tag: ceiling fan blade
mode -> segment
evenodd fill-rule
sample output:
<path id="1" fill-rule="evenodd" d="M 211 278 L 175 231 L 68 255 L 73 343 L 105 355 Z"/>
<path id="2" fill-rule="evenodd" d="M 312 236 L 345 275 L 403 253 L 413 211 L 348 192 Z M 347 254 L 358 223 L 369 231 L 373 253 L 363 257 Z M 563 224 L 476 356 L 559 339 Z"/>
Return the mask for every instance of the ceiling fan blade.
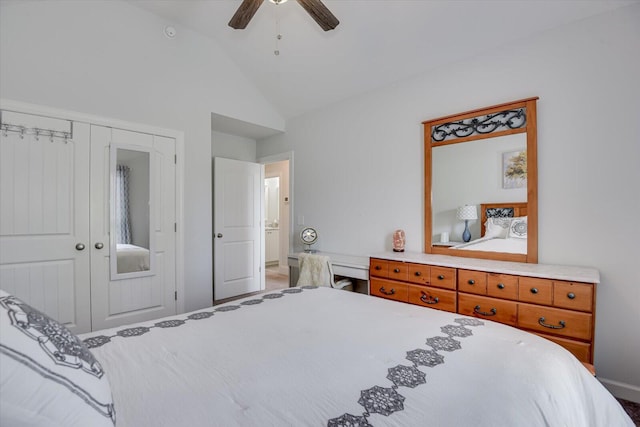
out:
<path id="1" fill-rule="evenodd" d="M 252 18 L 260 6 L 263 2 L 263 0 L 243 0 L 242 4 L 241 4 L 232 18 L 227 25 L 235 29 L 244 29 Z"/>
<path id="2" fill-rule="evenodd" d="M 335 29 L 339 23 L 339 21 L 320 0 L 297 0 L 298 2 L 320 26 L 325 31 L 327 31 Z"/>

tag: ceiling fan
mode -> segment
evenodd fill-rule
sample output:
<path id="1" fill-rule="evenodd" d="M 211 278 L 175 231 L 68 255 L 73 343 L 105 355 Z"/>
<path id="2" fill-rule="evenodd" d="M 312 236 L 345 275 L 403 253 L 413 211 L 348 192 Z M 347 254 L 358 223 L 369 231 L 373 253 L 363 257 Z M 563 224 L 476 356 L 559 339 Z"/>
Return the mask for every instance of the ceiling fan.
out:
<path id="1" fill-rule="evenodd" d="M 332 30 L 337 27 L 339 21 L 320 0 L 296 0 L 320 26 L 325 31 Z M 244 0 L 228 24 L 231 27 L 235 29 L 244 29 L 252 18 L 264 0 Z M 273 4 L 280 5 L 288 0 L 270 0 Z"/>

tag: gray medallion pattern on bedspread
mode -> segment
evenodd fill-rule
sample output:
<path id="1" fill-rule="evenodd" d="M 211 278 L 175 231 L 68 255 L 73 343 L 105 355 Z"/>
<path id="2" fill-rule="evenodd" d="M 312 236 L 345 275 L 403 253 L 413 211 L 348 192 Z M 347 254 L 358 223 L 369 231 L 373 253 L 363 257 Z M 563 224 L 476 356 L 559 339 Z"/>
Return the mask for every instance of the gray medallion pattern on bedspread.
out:
<path id="1" fill-rule="evenodd" d="M 417 348 L 406 352 L 406 358 L 412 365 L 399 365 L 389 368 L 386 378 L 393 384 L 389 387 L 374 386 L 366 390 L 362 390 L 358 402 L 364 409 L 363 415 L 355 415 L 346 413 L 339 417 L 328 420 L 327 427 L 357 427 L 372 426 L 367 419 L 375 413 L 387 416 L 404 409 L 403 403 L 406 398 L 397 391 L 401 387 L 413 388 L 427 383 L 427 374 L 418 368 L 425 367 L 430 368 L 445 363 L 445 357 L 437 351 L 453 352 L 462 349 L 461 342 L 455 338 L 465 338 L 473 335 L 473 331 L 466 326 L 481 326 L 485 323 L 475 318 L 459 318 L 454 320 L 457 324 L 451 324 L 441 327 L 441 332 L 447 336 L 428 337 L 425 342 L 431 349 Z M 143 335 L 155 328 L 166 328 L 183 326 L 188 321 L 201 320 L 206 319 L 218 313 L 234 311 L 242 308 L 260 304 L 266 300 L 277 299 L 289 294 L 297 294 L 306 290 L 317 289 L 317 286 L 305 286 L 297 288 L 289 288 L 277 293 L 264 294 L 261 298 L 246 300 L 237 305 L 226 305 L 206 311 L 202 311 L 191 314 L 183 319 L 175 319 L 162 321 L 150 326 L 141 326 L 122 329 L 110 336 L 102 335 L 88 338 L 83 341 L 90 349 L 102 346 L 110 342 L 112 338 L 118 337 L 127 338 Z"/>
<path id="2" fill-rule="evenodd" d="M 406 398 L 397 392 L 400 387 L 406 387 L 413 388 L 426 383 L 426 373 L 417 368 L 420 366 L 431 367 L 444 363 L 445 357 L 436 351 L 444 351 L 450 352 L 462 349 L 461 342 L 452 337 L 463 338 L 473 335 L 472 331 L 465 326 L 482 326 L 484 322 L 471 318 L 460 318 L 453 320 L 459 325 L 446 325 L 440 329 L 447 336 L 438 336 L 426 338 L 426 344 L 433 349 L 415 349 L 407 352 L 406 359 L 411 362 L 413 366 L 399 365 L 388 369 L 387 379 L 392 383 L 391 387 L 375 386 L 366 390 L 362 390 L 358 403 L 365 409 L 361 416 L 346 413 L 339 417 L 331 419 L 327 422 L 327 427 L 368 427 L 372 426 L 367 419 L 375 413 L 387 416 L 404 409 L 403 403 Z"/>
<path id="3" fill-rule="evenodd" d="M 188 321 L 201 320 L 214 316 L 215 313 L 220 313 L 238 310 L 243 306 L 250 306 L 260 304 L 265 300 L 268 300 L 280 298 L 287 294 L 295 294 L 300 293 L 306 289 L 317 289 L 317 286 L 305 286 L 298 288 L 293 288 L 285 289 L 278 293 L 265 294 L 261 298 L 246 300 L 237 305 L 226 305 L 206 311 L 195 312 L 187 316 L 183 319 L 171 319 L 158 322 L 151 326 L 139 326 L 126 328 L 116 331 L 114 335 L 101 335 L 88 338 L 83 341 L 89 349 L 100 347 L 110 342 L 113 338 L 118 337 L 127 338 L 139 336 L 147 333 L 156 328 L 170 328 L 182 326 Z"/>

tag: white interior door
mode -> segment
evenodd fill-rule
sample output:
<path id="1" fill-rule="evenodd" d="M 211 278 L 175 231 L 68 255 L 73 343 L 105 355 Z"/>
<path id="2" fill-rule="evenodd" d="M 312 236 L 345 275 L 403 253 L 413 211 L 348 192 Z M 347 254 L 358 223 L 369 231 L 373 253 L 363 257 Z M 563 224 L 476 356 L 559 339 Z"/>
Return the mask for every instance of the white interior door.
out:
<path id="1" fill-rule="evenodd" d="M 264 194 L 263 182 L 264 168 L 259 164 L 215 157 L 214 163 L 214 299 L 219 300 L 261 290 L 264 286 L 264 271 L 261 267 L 264 250 L 264 242 L 261 223 Z"/>
<path id="2" fill-rule="evenodd" d="M 73 123 L 73 139 L 67 142 L 62 138 L 35 135 L 32 131 L 22 134 L 10 131 L 0 133 L 0 287 L 65 325 L 74 333 L 91 331 L 90 301 L 89 181 L 89 124 Z M 52 130 L 71 130 L 71 122 L 32 115 L 2 112 L 2 123 Z"/>
<path id="3" fill-rule="evenodd" d="M 92 322 L 93 330 L 102 329 L 176 314 L 176 235 L 175 231 L 176 213 L 175 139 L 91 125 L 91 280 Z M 108 202 L 110 194 L 110 144 L 121 144 L 152 148 L 151 160 L 154 164 L 155 193 L 152 198 L 153 203 L 155 236 L 155 251 L 149 255 L 155 259 L 155 275 L 117 280 L 112 280 L 110 274 L 110 253 L 109 249 L 110 207 Z"/>

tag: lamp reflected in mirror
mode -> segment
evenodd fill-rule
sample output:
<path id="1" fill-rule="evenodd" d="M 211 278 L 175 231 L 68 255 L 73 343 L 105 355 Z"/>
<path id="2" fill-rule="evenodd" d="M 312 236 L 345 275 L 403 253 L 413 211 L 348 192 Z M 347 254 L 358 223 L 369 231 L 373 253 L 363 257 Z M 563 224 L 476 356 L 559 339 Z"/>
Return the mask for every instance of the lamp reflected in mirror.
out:
<path id="1" fill-rule="evenodd" d="M 462 237 L 464 242 L 469 242 L 471 239 L 471 233 L 469 229 L 468 224 L 470 220 L 477 220 L 477 207 L 474 205 L 463 205 L 465 206 L 458 207 L 456 215 L 457 219 L 464 220 L 465 224 L 465 228 Z"/>

